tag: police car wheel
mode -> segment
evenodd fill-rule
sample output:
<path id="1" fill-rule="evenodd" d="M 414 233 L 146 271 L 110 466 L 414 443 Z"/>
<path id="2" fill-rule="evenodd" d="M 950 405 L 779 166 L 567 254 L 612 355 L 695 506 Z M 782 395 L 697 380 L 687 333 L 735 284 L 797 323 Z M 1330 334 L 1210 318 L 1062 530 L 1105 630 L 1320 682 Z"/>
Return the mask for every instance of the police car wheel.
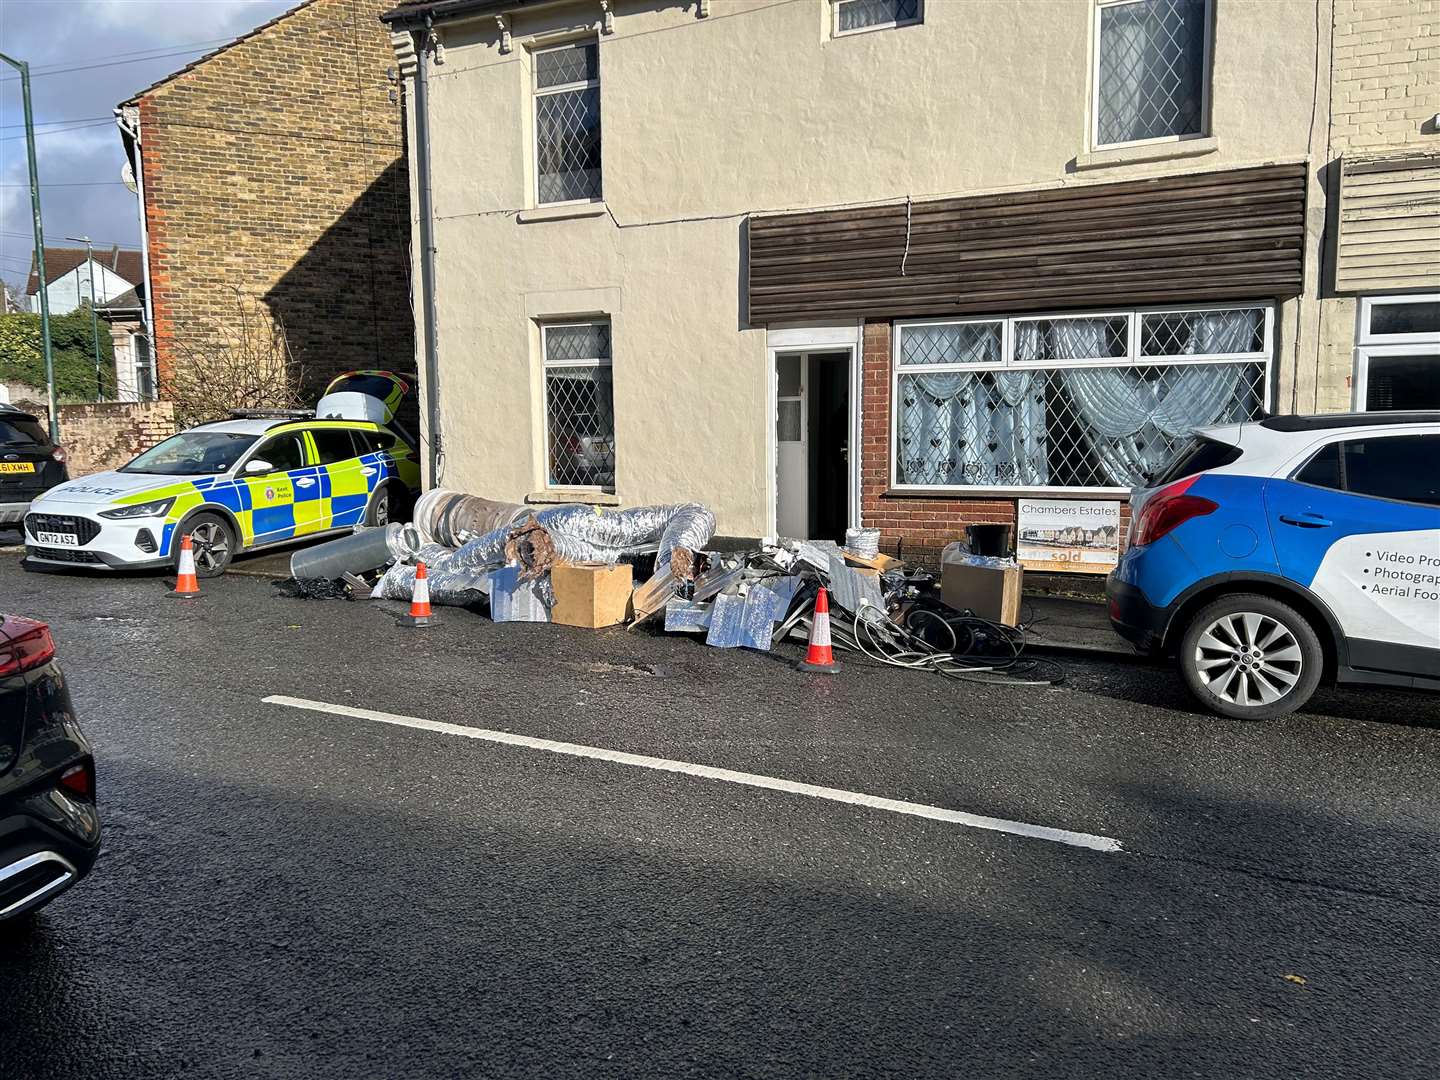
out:
<path id="1" fill-rule="evenodd" d="M 393 491 L 390 485 L 386 484 L 377 489 L 367 509 L 366 524 L 372 527 L 383 527 L 395 519 L 395 509 Z"/>
<path id="2" fill-rule="evenodd" d="M 202 513 L 188 520 L 183 529 L 190 535 L 197 577 L 205 578 L 215 577 L 223 574 L 233 558 L 237 545 L 235 535 L 227 522 L 216 514 Z M 178 562 L 179 550 L 177 542 L 175 558 Z"/>
<path id="3" fill-rule="evenodd" d="M 1318 684 L 1324 663 L 1322 647 L 1313 627 L 1305 617 L 1281 601 L 1259 594 L 1237 594 L 1214 601 L 1193 615 L 1179 646 L 1179 660 L 1183 678 L 1194 696 L 1210 710 L 1233 719 L 1263 720 L 1288 714 L 1307 702 Z"/>

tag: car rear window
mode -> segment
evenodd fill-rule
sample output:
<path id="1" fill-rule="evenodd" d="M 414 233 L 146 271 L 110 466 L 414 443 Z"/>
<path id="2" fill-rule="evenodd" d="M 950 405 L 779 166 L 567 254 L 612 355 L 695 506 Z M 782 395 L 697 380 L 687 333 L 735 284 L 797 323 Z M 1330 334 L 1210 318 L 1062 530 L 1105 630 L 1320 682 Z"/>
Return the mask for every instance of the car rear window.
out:
<path id="1" fill-rule="evenodd" d="M 38 422 L 14 417 L 0 419 L 0 446 L 25 447 L 42 445 L 48 440 L 45 431 Z"/>
<path id="2" fill-rule="evenodd" d="M 1331 443 L 1322 448 L 1294 474 L 1295 481 L 1359 495 L 1440 506 L 1440 471 L 1433 464 L 1440 455 L 1440 435 L 1414 435 L 1410 436 L 1376 436 Z"/>
<path id="3" fill-rule="evenodd" d="M 315 443 L 319 458 L 318 463 L 322 465 L 336 463 L 357 457 L 350 429 L 332 428 L 316 428 L 311 430 L 311 435 Z"/>
<path id="4" fill-rule="evenodd" d="M 1243 455 L 1240 447 L 1204 437 L 1197 436 L 1154 481 L 1155 486 L 1163 486 L 1196 474 L 1230 464 L 1238 460 Z"/>
<path id="5" fill-rule="evenodd" d="M 393 437 L 377 431 L 355 430 L 351 432 L 355 439 L 358 455 L 364 455 L 378 451 L 390 449 L 395 441 Z"/>

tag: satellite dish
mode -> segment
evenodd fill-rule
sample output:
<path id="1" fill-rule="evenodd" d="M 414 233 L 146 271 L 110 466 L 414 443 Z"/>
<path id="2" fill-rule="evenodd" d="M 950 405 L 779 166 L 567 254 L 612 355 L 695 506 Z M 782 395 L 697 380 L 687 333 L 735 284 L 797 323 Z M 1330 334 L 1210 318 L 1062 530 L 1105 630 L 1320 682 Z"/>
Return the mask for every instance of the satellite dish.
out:
<path id="1" fill-rule="evenodd" d="M 121 180 L 127 188 L 132 194 L 138 194 L 138 187 L 133 169 L 128 160 L 123 166 L 121 172 Z"/>

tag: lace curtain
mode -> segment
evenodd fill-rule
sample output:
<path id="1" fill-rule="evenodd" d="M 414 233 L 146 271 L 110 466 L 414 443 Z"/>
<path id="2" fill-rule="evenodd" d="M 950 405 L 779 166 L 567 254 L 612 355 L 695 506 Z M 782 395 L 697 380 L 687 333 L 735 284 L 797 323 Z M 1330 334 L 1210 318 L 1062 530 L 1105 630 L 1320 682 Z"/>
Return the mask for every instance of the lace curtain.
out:
<path id="1" fill-rule="evenodd" d="M 1045 411 L 1042 374 L 999 370 L 992 372 L 924 373 L 902 376 L 902 444 L 900 448 L 901 482 L 912 484 L 948 485 L 1045 485 L 1050 481 L 1045 451 Z"/>
<path id="2" fill-rule="evenodd" d="M 1244 364 L 1158 367 L 1139 370 L 1131 368 L 1076 368 L 1062 371 L 1065 388 L 1083 421 L 1086 439 L 1110 481 L 1117 486 L 1141 485 L 1158 472 L 1172 454 L 1176 442 L 1196 428 L 1249 418 L 1250 411 L 1243 383 L 1247 373 Z M 1243 310 L 1193 314 L 1185 354 L 1198 355 L 1227 350 L 1227 344 L 1246 332 L 1253 314 Z M 1057 344 L 1063 346 L 1084 338 L 1077 334 Z"/>

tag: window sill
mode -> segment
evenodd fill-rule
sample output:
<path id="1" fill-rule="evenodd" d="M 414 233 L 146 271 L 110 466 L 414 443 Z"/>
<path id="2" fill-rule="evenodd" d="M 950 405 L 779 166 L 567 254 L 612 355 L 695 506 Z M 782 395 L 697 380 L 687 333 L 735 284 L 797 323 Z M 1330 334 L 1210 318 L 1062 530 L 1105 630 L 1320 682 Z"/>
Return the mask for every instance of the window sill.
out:
<path id="1" fill-rule="evenodd" d="M 573 504 L 611 506 L 621 506 L 621 500 L 616 494 L 595 489 L 547 489 L 529 493 L 524 498 L 525 504 L 542 505 L 568 505 Z"/>
<path id="2" fill-rule="evenodd" d="M 553 204 L 518 211 L 516 217 L 517 222 L 524 223 L 604 216 L 608 214 L 608 206 L 603 200 L 594 202 Z"/>
<path id="3" fill-rule="evenodd" d="M 1178 159 L 1207 155 L 1218 151 L 1218 139 L 1214 136 L 1169 142 L 1096 150 L 1076 155 L 1075 170 L 1087 170 Z"/>
<path id="4" fill-rule="evenodd" d="M 1050 500 L 1105 500 L 1128 501 L 1131 492 L 1130 488 L 1069 488 L 1061 487 L 1045 488 L 1005 487 L 990 487 L 948 488 L 888 488 L 878 496 L 886 500 L 939 499 L 957 501 L 1004 501 L 1024 498 Z"/>

